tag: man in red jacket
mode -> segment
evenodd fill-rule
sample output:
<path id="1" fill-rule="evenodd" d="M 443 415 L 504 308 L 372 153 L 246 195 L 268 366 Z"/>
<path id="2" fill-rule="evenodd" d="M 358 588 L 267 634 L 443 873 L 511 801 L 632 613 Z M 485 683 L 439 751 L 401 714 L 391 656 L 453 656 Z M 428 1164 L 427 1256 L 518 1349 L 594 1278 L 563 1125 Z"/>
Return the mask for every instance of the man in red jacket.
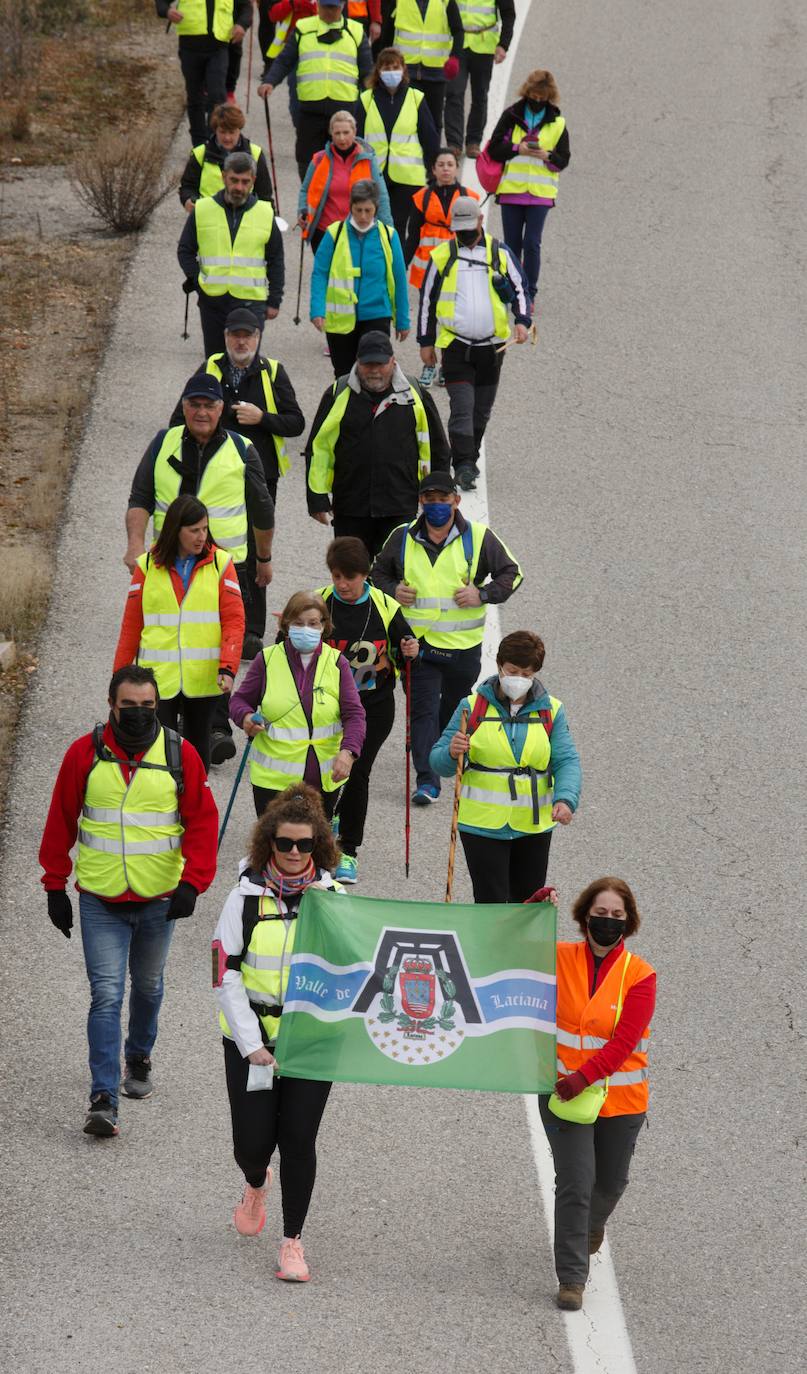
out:
<path id="1" fill-rule="evenodd" d="M 120 1079 L 121 1013 L 128 962 L 131 979 L 128 1032 L 124 1049 L 126 1069 L 122 1089 L 127 1097 L 141 1099 L 152 1093 L 151 1058 L 163 994 L 163 972 L 176 920 L 192 915 L 198 895 L 206 890 L 215 876 L 218 815 L 202 763 L 194 747 L 158 723 L 158 689 L 151 669 L 128 665 L 115 672 L 109 687 L 109 722 L 75 741 L 67 750 L 56 781 L 39 853 L 51 922 L 69 939 L 73 922 L 72 905 L 65 889 L 72 868 L 70 851 L 78 840 L 76 871 L 82 939 L 91 995 L 88 1029 L 91 1092 L 84 1132 L 98 1136 L 118 1135 L 117 1108 Z"/>

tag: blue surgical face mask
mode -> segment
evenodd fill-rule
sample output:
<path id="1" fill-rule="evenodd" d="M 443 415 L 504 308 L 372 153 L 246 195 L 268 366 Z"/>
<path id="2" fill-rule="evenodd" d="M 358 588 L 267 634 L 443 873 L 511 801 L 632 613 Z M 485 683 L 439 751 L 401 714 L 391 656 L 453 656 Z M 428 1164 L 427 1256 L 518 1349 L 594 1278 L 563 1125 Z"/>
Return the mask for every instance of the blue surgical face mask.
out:
<path id="1" fill-rule="evenodd" d="M 300 653 L 312 653 L 319 646 L 322 636 L 322 630 L 314 627 L 291 625 L 288 631 L 288 636 L 293 647 Z"/>
<path id="2" fill-rule="evenodd" d="M 403 78 L 403 72 L 398 69 L 384 69 L 379 73 L 381 81 L 388 89 L 392 90 L 397 89 Z"/>
<path id="3" fill-rule="evenodd" d="M 451 519 L 453 512 L 453 505 L 448 502 L 429 502 L 423 504 L 423 508 L 424 514 L 428 523 L 435 527 L 440 528 L 447 524 Z"/>

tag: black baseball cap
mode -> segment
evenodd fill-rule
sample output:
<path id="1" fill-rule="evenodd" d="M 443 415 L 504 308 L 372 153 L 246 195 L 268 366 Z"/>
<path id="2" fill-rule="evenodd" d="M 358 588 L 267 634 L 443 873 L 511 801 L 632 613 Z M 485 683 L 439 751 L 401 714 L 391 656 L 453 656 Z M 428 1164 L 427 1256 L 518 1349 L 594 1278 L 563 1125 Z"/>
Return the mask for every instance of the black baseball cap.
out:
<path id="1" fill-rule="evenodd" d="M 373 330 L 363 334 L 359 340 L 357 352 L 357 361 L 365 363 L 379 362 L 381 363 L 390 361 L 393 356 L 393 347 L 389 336 L 378 330 Z"/>
<path id="2" fill-rule="evenodd" d="M 246 330 L 253 332 L 261 332 L 261 326 L 256 315 L 248 309 L 242 307 L 231 310 L 225 321 L 225 331 Z"/>
<path id="3" fill-rule="evenodd" d="M 423 477 L 420 481 L 418 489 L 420 495 L 430 491 L 434 491 L 447 494 L 456 494 L 458 489 L 455 481 L 449 471 L 436 470 Z"/>
<path id="4" fill-rule="evenodd" d="M 219 401 L 223 401 L 223 393 L 219 380 L 210 374 L 204 373 L 196 373 L 186 383 L 182 393 L 182 399 L 197 397 L 205 397 Z"/>

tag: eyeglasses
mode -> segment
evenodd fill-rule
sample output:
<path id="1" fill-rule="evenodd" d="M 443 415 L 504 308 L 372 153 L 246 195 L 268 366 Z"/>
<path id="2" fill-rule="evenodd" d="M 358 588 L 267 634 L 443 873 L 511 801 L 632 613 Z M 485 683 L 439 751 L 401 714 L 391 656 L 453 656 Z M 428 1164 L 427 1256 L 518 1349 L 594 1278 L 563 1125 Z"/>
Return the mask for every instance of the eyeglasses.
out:
<path id="1" fill-rule="evenodd" d="M 280 852 L 285 854 L 289 853 L 295 848 L 302 854 L 311 854 L 313 850 L 315 841 L 313 837 L 296 840 L 285 836 L 275 836 L 273 843 L 276 849 Z"/>

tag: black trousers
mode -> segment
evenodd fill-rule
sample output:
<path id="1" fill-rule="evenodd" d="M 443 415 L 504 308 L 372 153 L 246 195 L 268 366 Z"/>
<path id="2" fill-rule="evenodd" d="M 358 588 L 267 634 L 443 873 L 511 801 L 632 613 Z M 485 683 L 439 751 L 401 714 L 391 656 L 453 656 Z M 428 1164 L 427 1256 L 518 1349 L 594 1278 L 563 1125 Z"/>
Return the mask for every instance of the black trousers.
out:
<path id="1" fill-rule="evenodd" d="M 262 788 L 252 783 L 253 798 L 257 818 L 262 815 L 270 801 L 281 794 L 281 790 Z M 330 819 L 332 815 L 341 789 L 337 789 L 328 793 L 321 793 L 321 800 L 325 814 Z"/>
<path id="2" fill-rule="evenodd" d="M 443 113 L 447 82 L 443 79 L 439 80 L 429 80 L 411 79 L 410 84 L 412 88 L 423 92 L 425 100 L 433 119 L 438 137 L 438 141 L 441 141 L 441 132 L 443 121 Z"/>
<path id="3" fill-rule="evenodd" d="M 548 1095 L 539 1095 L 539 1109 L 554 1160 L 556 1181 L 554 1250 L 556 1271 L 559 1282 L 585 1284 L 589 1270 L 588 1240 L 590 1232 L 603 1228 L 628 1184 L 630 1164 L 640 1130 L 646 1118 L 644 1113 L 599 1118 L 591 1125 L 585 1126 L 559 1119 L 548 1108 Z"/>
<path id="4" fill-rule="evenodd" d="M 229 54 L 229 45 L 223 43 L 207 51 L 179 47 L 178 53 L 186 88 L 186 98 L 191 144 L 195 146 L 205 141 L 208 135 L 209 116 L 215 106 L 224 102 L 226 98 L 226 77 Z"/>
<path id="5" fill-rule="evenodd" d="M 211 732 L 214 714 L 219 703 L 223 703 L 226 712 L 228 696 L 190 698 L 179 692 L 174 698 L 160 699 L 157 710 L 158 718 L 161 724 L 175 730 L 179 729 L 183 737 L 197 749 L 205 769 L 209 771 L 210 764 Z"/>
<path id="6" fill-rule="evenodd" d="M 360 320 L 349 334 L 326 332 L 334 374 L 336 378 L 346 375 L 350 372 L 356 360 L 359 340 L 363 334 L 372 330 L 379 330 L 387 335 L 390 335 L 390 318 Z"/>
<path id="7" fill-rule="evenodd" d="M 237 308 L 247 308 L 255 315 L 257 327 L 262 331 L 266 322 L 266 300 L 260 301 L 239 299 L 229 293 L 219 296 L 209 296 L 199 289 L 198 296 L 198 304 L 206 358 L 215 352 L 221 352 L 225 350 L 224 331 L 225 321 L 230 312 Z"/>
<path id="8" fill-rule="evenodd" d="M 469 345 L 454 339 L 442 352 L 442 366 L 450 407 L 448 430 L 454 469 L 476 465 L 480 447 L 497 393 L 503 357 L 492 345 Z"/>
<path id="9" fill-rule="evenodd" d="M 411 729 L 412 757 L 416 772 L 417 785 L 430 783 L 440 792 L 441 780 L 431 769 L 429 759 L 430 750 L 448 723 L 460 699 L 469 693 L 479 679 L 481 663 L 481 644 L 465 650 L 451 651 L 434 649 L 422 642 L 418 658 L 413 661 L 411 677 Z"/>
<path id="10" fill-rule="evenodd" d="M 306 102 L 301 102 L 296 127 L 295 157 L 301 182 L 303 180 L 314 153 L 324 149 L 329 138 L 329 125 L 332 112 L 325 113 L 309 111 Z M 352 107 L 348 101 L 345 108 L 352 114 Z"/>
<path id="11" fill-rule="evenodd" d="M 522 903 L 545 883 L 552 832 L 548 830 L 513 840 L 490 838 L 459 831 L 473 890 L 475 903 Z"/>
<path id="12" fill-rule="evenodd" d="M 333 521 L 333 538 L 349 536 L 361 539 L 365 546 L 372 562 L 390 534 L 398 525 L 414 519 L 416 512 L 409 512 L 396 517 L 391 516 L 377 517 L 361 517 L 345 516 L 334 510 Z"/>
<path id="13" fill-rule="evenodd" d="M 290 1237 L 300 1236 L 307 1214 L 316 1176 L 316 1138 L 332 1083 L 298 1079 L 275 1077 L 271 1090 L 248 1093 L 246 1089 L 250 1061 L 243 1058 L 234 1042 L 224 1038 L 224 1050 L 226 1081 L 231 1113 L 235 1161 L 250 1185 L 257 1188 L 263 1184 L 271 1157 L 276 1147 L 280 1154 L 280 1174 L 284 1235 Z"/>
<path id="14" fill-rule="evenodd" d="M 266 605 L 267 591 L 266 587 L 259 587 L 255 580 L 257 570 L 255 538 L 251 524 L 248 529 L 247 556 L 245 563 L 241 566 L 244 572 L 239 574 L 239 579 L 245 611 L 245 632 L 263 638 L 266 626 Z M 266 484 L 273 502 L 276 503 L 278 479 L 266 477 Z"/>
<path id="15" fill-rule="evenodd" d="M 360 694 L 366 720 L 366 737 L 360 756 L 354 763 L 348 780 L 338 793 L 339 843 L 344 853 L 355 857 L 362 843 L 369 798 L 369 781 L 372 768 L 378 753 L 391 732 L 395 714 L 394 692 L 386 691 L 378 702 L 373 702 L 374 692 L 370 691 Z"/>
<path id="16" fill-rule="evenodd" d="M 227 93 L 234 93 L 239 79 L 243 53 L 243 42 L 231 42 L 228 46 L 228 60 L 225 85 Z"/>
<path id="17" fill-rule="evenodd" d="M 465 143 L 482 145 L 487 115 L 488 93 L 490 85 L 494 59 L 492 53 L 478 53 L 466 48 L 459 56 L 460 67 L 456 78 L 447 84 L 445 103 L 445 138 L 448 145 L 462 150 Z M 465 94 L 470 77 L 471 100 L 467 123 L 467 132 L 463 138 L 465 124 Z"/>
<path id="18" fill-rule="evenodd" d="M 389 195 L 394 227 L 398 234 L 403 248 L 406 242 L 408 222 L 413 208 L 412 199 L 419 187 L 411 185 L 403 185 L 389 180 L 385 171 L 384 177 Z"/>

